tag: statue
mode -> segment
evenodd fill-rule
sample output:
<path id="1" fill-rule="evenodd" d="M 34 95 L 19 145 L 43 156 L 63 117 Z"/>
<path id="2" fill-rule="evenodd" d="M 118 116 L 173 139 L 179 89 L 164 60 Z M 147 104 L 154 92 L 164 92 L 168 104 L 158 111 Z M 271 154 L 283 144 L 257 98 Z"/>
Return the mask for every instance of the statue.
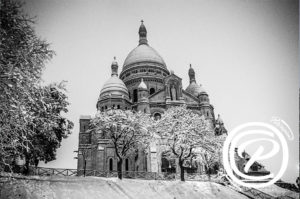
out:
<path id="1" fill-rule="evenodd" d="M 172 100 L 176 100 L 176 90 L 174 86 L 175 85 L 172 85 L 171 92 Z"/>

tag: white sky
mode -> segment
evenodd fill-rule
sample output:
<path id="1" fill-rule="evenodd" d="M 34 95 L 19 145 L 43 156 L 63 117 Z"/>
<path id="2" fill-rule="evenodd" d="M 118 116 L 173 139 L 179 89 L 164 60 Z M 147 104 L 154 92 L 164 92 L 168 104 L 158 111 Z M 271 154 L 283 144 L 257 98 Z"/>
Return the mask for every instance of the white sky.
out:
<path id="1" fill-rule="evenodd" d="M 298 96 L 298 72 L 298 1 L 252 0 L 227 1 L 221 0 L 191 0 L 187 1 L 173 0 L 158 1 L 132 0 L 119 1 L 115 0 L 26 0 L 26 12 L 32 16 L 37 16 L 36 31 L 41 37 L 51 43 L 52 49 L 56 51 L 56 55 L 46 67 L 43 78 L 47 82 L 68 80 L 67 88 L 70 102 L 68 118 L 75 123 L 73 134 L 67 139 L 63 141 L 62 146 L 58 151 L 57 159 L 43 166 L 66 168 L 76 168 L 76 162 L 73 151 L 77 150 L 79 115 L 94 115 L 96 110 L 96 103 L 103 84 L 110 76 L 110 65 L 115 55 L 119 63 L 119 73 L 127 55 L 138 43 L 138 29 L 142 18 L 148 31 L 148 43 L 157 50 L 164 59 L 169 70 L 174 70 L 175 74 L 183 78 L 183 87 L 187 88 L 189 79 L 187 74 L 190 62 L 196 72 L 197 83 L 201 83 L 209 94 L 211 103 L 215 106 L 215 114 L 221 114 L 226 126 L 229 131 L 241 124 L 254 121 L 263 122 L 269 122 L 272 116 L 278 116 L 288 123 L 296 136 L 295 140 L 289 143 L 290 156 L 288 168 L 283 179 L 294 183 L 299 173 L 298 168 L 299 163 Z M 274 171 L 280 162 L 280 158 L 264 162 L 267 169 Z"/>

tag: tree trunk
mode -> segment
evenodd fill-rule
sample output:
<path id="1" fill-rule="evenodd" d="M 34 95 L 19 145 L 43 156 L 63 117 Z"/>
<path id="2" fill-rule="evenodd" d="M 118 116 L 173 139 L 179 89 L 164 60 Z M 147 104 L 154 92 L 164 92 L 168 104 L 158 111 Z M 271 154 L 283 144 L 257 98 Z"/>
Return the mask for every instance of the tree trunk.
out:
<path id="1" fill-rule="evenodd" d="M 120 179 L 122 179 L 122 161 L 124 161 L 120 158 L 119 158 L 117 163 L 117 167 L 118 177 Z"/>
<path id="2" fill-rule="evenodd" d="M 210 167 L 206 166 L 207 170 L 206 168 L 206 173 L 208 177 L 208 181 L 211 181 L 211 171 Z"/>
<path id="3" fill-rule="evenodd" d="M 40 161 L 36 158 L 35 158 L 34 163 L 35 165 L 35 169 L 37 169 L 39 162 Z"/>
<path id="4" fill-rule="evenodd" d="M 30 158 L 28 154 L 26 152 L 25 154 L 25 158 L 24 173 L 25 175 L 29 175 L 30 169 L 29 171 L 30 162 Z"/>
<path id="5" fill-rule="evenodd" d="M 208 174 L 208 180 L 211 181 L 211 174 L 209 169 Z"/>
<path id="6" fill-rule="evenodd" d="M 185 181 L 184 176 L 184 172 L 183 161 L 181 161 L 179 160 L 180 173 L 180 177 L 181 181 Z"/>

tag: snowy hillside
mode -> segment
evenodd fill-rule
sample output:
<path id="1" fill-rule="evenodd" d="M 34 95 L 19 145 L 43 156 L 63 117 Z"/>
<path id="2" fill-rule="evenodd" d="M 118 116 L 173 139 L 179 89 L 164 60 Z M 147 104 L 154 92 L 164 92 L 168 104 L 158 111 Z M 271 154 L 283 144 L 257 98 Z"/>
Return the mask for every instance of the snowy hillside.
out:
<path id="1" fill-rule="evenodd" d="M 127 179 L 119 180 L 115 178 L 101 178 L 89 177 L 85 178 L 81 177 L 37 177 L 34 179 L 20 179 L 0 184 L 0 199 L 38 199 L 42 198 L 45 199 L 96 199 L 123 199 L 127 198 L 132 199 L 136 198 L 149 199 L 181 199 L 185 198 L 192 199 L 214 199 L 218 198 L 227 199 L 244 199 L 248 198 L 224 186 L 215 183 L 190 181 L 186 182 L 174 181 L 135 180 L 131 179 Z"/>

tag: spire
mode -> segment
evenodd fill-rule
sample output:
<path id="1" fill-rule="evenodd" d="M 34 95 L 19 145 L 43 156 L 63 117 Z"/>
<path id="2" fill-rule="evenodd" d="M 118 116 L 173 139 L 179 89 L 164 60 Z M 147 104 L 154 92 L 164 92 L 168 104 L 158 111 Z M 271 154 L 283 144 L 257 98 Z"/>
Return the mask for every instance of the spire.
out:
<path id="1" fill-rule="evenodd" d="M 190 83 L 195 82 L 196 84 L 195 73 L 195 72 L 190 63 L 190 68 L 188 72 L 188 74 L 190 79 Z"/>
<path id="2" fill-rule="evenodd" d="M 112 73 L 111 76 L 118 76 L 118 64 L 116 60 L 116 58 L 115 56 L 111 66 Z"/>
<path id="3" fill-rule="evenodd" d="M 139 30 L 139 45 L 143 45 L 142 44 L 148 45 L 147 36 L 147 32 L 146 28 L 143 23 L 145 21 L 141 20 L 141 24 Z"/>

